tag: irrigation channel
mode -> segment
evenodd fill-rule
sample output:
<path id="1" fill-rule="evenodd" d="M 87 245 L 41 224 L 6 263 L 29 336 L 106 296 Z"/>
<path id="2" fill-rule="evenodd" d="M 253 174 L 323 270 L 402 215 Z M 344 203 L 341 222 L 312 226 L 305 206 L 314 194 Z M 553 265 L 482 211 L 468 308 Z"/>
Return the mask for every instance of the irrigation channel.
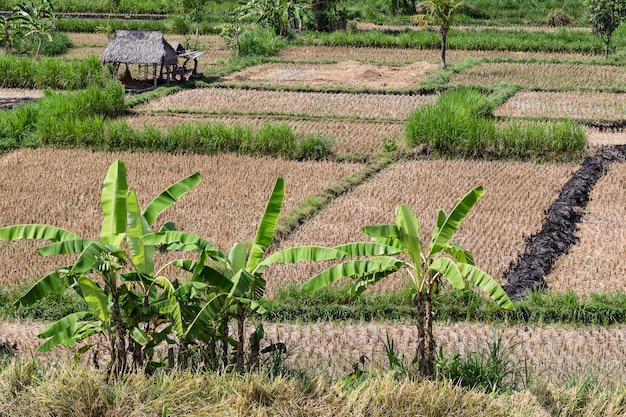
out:
<path id="1" fill-rule="evenodd" d="M 581 166 L 565 184 L 556 200 L 546 211 L 546 219 L 540 231 L 526 239 L 526 251 L 520 256 L 516 262 L 512 263 L 504 274 L 504 279 L 509 282 L 504 289 L 512 300 L 522 300 L 530 291 L 547 288 L 544 278 L 550 273 L 557 258 L 568 253 L 569 249 L 578 239 L 575 234 L 582 216 L 582 211 L 589 201 L 589 194 L 598 181 L 607 171 L 609 166 L 614 162 L 626 160 L 626 145 L 618 145 L 601 149 L 596 155 L 587 157 Z"/>

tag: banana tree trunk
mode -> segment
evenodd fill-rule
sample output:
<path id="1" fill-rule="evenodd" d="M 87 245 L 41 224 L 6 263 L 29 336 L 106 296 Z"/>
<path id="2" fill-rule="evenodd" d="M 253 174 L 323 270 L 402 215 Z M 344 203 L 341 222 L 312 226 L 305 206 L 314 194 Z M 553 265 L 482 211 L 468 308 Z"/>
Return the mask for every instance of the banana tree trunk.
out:
<path id="1" fill-rule="evenodd" d="M 229 343 L 228 339 L 229 333 L 228 320 L 228 316 L 226 313 L 222 319 L 221 328 L 222 357 L 222 359 L 224 370 L 228 369 L 229 362 L 229 358 L 228 354 L 229 350 Z"/>
<path id="2" fill-rule="evenodd" d="M 416 357 L 420 376 L 427 378 L 431 378 L 434 374 L 434 363 L 435 345 L 433 336 L 432 321 L 433 317 L 432 312 L 432 302 L 431 293 L 430 289 L 425 292 L 419 292 L 416 299 L 417 315 L 417 324 L 418 336 Z"/>
<path id="3" fill-rule="evenodd" d="M 235 371 L 239 373 L 243 373 L 244 369 L 244 332 L 245 316 L 245 312 L 242 304 L 237 302 L 237 309 L 238 307 L 237 316 L 238 334 L 238 338 L 236 356 L 236 362 Z"/>
<path id="4" fill-rule="evenodd" d="M 446 69 L 446 54 L 447 36 L 448 28 L 444 26 L 443 25 L 440 29 L 440 31 L 442 36 L 441 45 L 441 63 L 442 69 Z"/>

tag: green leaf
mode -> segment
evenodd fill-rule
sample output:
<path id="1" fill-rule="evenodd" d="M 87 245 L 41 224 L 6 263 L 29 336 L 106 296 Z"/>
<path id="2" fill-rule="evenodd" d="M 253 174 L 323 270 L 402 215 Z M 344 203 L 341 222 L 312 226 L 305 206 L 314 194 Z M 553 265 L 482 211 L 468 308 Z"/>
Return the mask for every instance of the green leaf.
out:
<path id="1" fill-rule="evenodd" d="M 77 366 L 80 362 L 80 360 L 83 354 L 90 350 L 95 344 L 96 343 L 91 343 L 83 346 L 77 350 L 73 358 L 72 362 L 72 366 Z"/>
<path id="2" fill-rule="evenodd" d="M 465 288 L 465 282 L 455 262 L 448 258 L 441 257 L 434 260 L 428 268 L 429 270 L 440 273 L 442 275 L 447 278 L 450 283 L 457 289 L 461 289 Z"/>
<path id="3" fill-rule="evenodd" d="M 101 230 L 101 239 L 103 242 L 119 248 L 124 240 L 126 229 L 126 221 L 127 217 L 126 210 L 126 199 L 128 192 L 128 188 L 126 180 L 126 171 L 124 163 L 117 159 L 110 167 L 103 183 L 101 201 L 104 217 Z"/>
<path id="4" fill-rule="evenodd" d="M 13 306 L 17 308 L 19 305 L 26 306 L 30 305 L 52 294 L 62 294 L 69 286 L 75 282 L 74 280 L 69 278 L 66 274 L 60 274 L 58 269 L 43 277 L 32 286 L 27 292 L 14 302 Z M 70 266 L 64 268 L 70 269 Z"/>
<path id="5" fill-rule="evenodd" d="M 159 276 L 154 279 L 154 283 L 162 288 L 163 288 L 164 292 L 165 293 L 167 298 L 171 298 L 175 290 L 170 280 L 167 278 L 163 276 Z"/>
<path id="6" fill-rule="evenodd" d="M 292 264 L 304 261 L 318 261 L 339 260 L 344 259 L 347 255 L 347 253 L 336 248 L 329 248 L 314 246 L 302 246 L 278 251 L 265 258 L 257 267 L 254 271 L 255 273 L 259 273 L 271 265 L 276 264 Z"/>
<path id="7" fill-rule="evenodd" d="M 372 238 L 398 238 L 400 233 L 396 224 L 382 224 L 378 225 L 374 225 L 366 226 L 361 229 L 362 233 L 366 234 Z"/>
<path id="8" fill-rule="evenodd" d="M 146 332 L 136 327 L 132 327 L 129 333 L 131 338 L 136 342 L 143 346 L 147 345 L 150 340 L 150 339 Z"/>
<path id="9" fill-rule="evenodd" d="M 41 256 L 47 256 L 65 254 L 80 253 L 94 240 L 90 239 L 77 239 L 73 240 L 68 240 L 54 243 L 41 247 L 37 249 L 37 253 Z"/>
<path id="10" fill-rule="evenodd" d="M 233 275 L 240 270 L 245 268 L 246 264 L 246 251 L 244 247 L 239 243 L 235 243 L 229 253 L 228 259 L 230 266 L 230 270 Z"/>
<path id="11" fill-rule="evenodd" d="M 120 259 L 126 257 L 126 253 L 113 246 L 99 241 L 92 241 L 83 251 L 71 269 L 70 273 L 81 274 L 89 273 L 94 266 L 101 261 L 102 256 L 106 254 L 110 254 Z"/>
<path id="12" fill-rule="evenodd" d="M 81 277 L 77 280 L 82 291 L 84 299 L 88 303 L 91 313 L 100 320 L 106 323 L 110 322 L 111 315 L 111 311 L 109 307 L 109 301 L 107 296 L 97 283 L 85 277 Z"/>
<path id="13" fill-rule="evenodd" d="M 413 264 L 417 269 L 421 262 L 421 251 L 422 243 L 419 234 L 419 225 L 416 217 L 410 206 L 406 205 L 401 205 L 396 208 L 396 224 L 398 228 L 399 234 L 398 238 L 410 257 Z"/>
<path id="14" fill-rule="evenodd" d="M 237 297 L 243 297 L 250 289 L 255 279 L 254 275 L 244 269 L 237 272 L 232 278 L 233 286 L 228 296 L 232 298 Z"/>
<path id="15" fill-rule="evenodd" d="M 461 222 L 468 214 L 476 203 L 484 193 L 484 190 L 482 186 L 478 186 L 466 194 L 447 217 L 445 221 L 437 230 L 437 232 L 433 239 L 428 255 L 430 257 L 442 250 L 453 236 Z"/>
<path id="16" fill-rule="evenodd" d="M 453 243 L 449 243 L 442 249 L 447 253 L 459 262 L 468 264 L 475 265 L 474 260 L 472 253 L 457 244 Z"/>
<path id="17" fill-rule="evenodd" d="M 195 317 L 184 334 L 184 338 L 196 338 L 201 334 L 206 332 L 206 329 L 212 326 L 212 322 L 216 316 L 217 317 L 221 310 L 223 304 L 220 298 L 224 298 L 224 294 L 218 294 L 204 304 L 201 310 Z"/>
<path id="18" fill-rule="evenodd" d="M 132 262 L 140 273 L 147 275 L 151 275 L 154 270 L 154 259 L 155 247 L 152 245 L 146 245 L 140 241 L 140 237 L 151 232 L 150 227 L 144 217 L 142 216 L 139 203 L 135 191 L 129 191 L 127 198 L 128 236 L 128 240 Z"/>
<path id="19" fill-rule="evenodd" d="M 466 280 L 485 292 L 500 306 L 505 309 L 514 309 L 515 307 L 502 287 L 497 283 L 498 282 L 485 272 L 475 266 L 467 264 L 459 264 L 458 266 L 462 275 Z"/>
<path id="20" fill-rule="evenodd" d="M 276 225 L 278 221 L 279 215 L 283 202 L 285 189 L 284 180 L 279 177 L 276 182 L 267 204 L 254 241 L 250 253 L 246 267 L 248 271 L 254 270 L 261 261 L 263 257 L 264 250 L 271 245 L 273 238 Z"/>
<path id="21" fill-rule="evenodd" d="M 402 249 L 393 247 L 393 246 L 371 242 L 356 242 L 334 247 L 334 249 L 348 253 L 351 256 L 371 256 L 394 255 L 402 253 Z"/>
<path id="22" fill-rule="evenodd" d="M 178 231 L 163 231 L 142 236 L 140 239 L 144 244 L 154 245 L 180 243 L 186 246 L 192 246 L 198 249 L 195 250 L 207 252 L 212 259 L 220 261 L 225 259 L 224 255 L 216 246 L 197 235 L 191 233 Z"/>
<path id="23" fill-rule="evenodd" d="M 73 313 L 66 316 L 54 323 L 39 334 L 38 337 L 49 339 L 37 350 L 44 352 L 57 345 L 62 344 L 66 341 L 71 341 L 76 328 L 76 322 L 91 313 L 85 311 Z"/>
<path id="24" fill-rule="evenodd" d="M 68 240 L 75 240 L 81 238 L 77 235 L 64 229 L 52 226 L 39 224 L 20 224 L 22 225 L 17 225 L 0 228 L 0 240 L 9 241 L 24 239 L 33 240 L 39 239 L 42 240 L 49 240 L 53 242 L 58 242 Z"/>
<path id="25" fill-rule="evenodd" d="M 374 258 L 367 260 L 357 260 L 345 262 L 331 267 L 312 278 L 300 288 L 304 291 L 310 292 L 324 287 L 344 277 L 349 277 L 359 279 L 369 276 L 375 276 L 383 273 L 396 271 L 406 266 L 404 262 L 392 257 L 383 256 Z"/>
<path id="26" fill-rule="evenodd" d="M 197 172 L 172 185 L 162 192 L 146 206 L 143 216 L 150 227 L 152 226 L 161 213 L 168 208 L 182 196 L 190 190 L 196 187 L 201 182 L 201 175 Z"/>

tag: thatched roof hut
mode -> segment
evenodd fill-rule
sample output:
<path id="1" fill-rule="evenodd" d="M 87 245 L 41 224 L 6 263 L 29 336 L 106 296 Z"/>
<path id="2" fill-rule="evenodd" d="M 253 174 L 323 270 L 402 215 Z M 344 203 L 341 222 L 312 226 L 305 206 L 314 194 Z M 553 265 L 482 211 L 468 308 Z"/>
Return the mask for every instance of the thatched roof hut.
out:
<path id="1" fill-rule="evenodd" d="M 168 42 L 164 39 L 162 32 L 151 32 L 135 30 L 116 30 L 115 35 L 103 53 L 102 60 L 103 64 L 109 63 L 113 63 L 116 75 L 119 68 L 120 64 L 125 64 L 128 69 L 128 64 L 134 64 L 138 65 L 138 74 L 150 78 L 150 73 L 149 68 L 152 67 L 152 76 L 155 87 L 157 82 L 156 69 L 160 65 L 160 77 L 162 77 L 164 72 L 164 66 L 166 74 L 170 74 L 170 67 L 175 68 L 178 63 L 178 58 L 176 52 Z"/>

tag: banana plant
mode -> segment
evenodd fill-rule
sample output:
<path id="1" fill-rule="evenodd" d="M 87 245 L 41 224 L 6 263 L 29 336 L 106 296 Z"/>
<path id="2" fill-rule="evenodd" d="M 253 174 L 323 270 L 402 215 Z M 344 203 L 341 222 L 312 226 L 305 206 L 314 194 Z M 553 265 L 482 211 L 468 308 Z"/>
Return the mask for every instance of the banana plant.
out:
<path id="1" fill-rule="evenodd" d="M 454 288 L 463 289 L 467 282 L 486 292 L 501 308 L 510 309 L 514 307 L 511 301 L 497 281 L 476 266 L 472 254 L 460 246 L 451 241 L 460 224 L 484 193 L 483 187 L 479 186 L 465 195 L 449 214 L 440 208 L 430 243 L 426 245 L 420 237 L 418 220 L 409 205 L 399 205 L 395 211 L 396 223 L 362 227 L 362 232 L 370 237 L 374 242 L 360 242 L 337 246 L 336 249 L 346 252 L 352 257 L 370 257 L 366 259 L 349 260 L 331 267 L 312 278 L 302 286 L 303 290 L 309 292 L 323 287 L 344 277 L 350 277 L 354 281 L 348 292 L 353 296 L 358 296 L 370 285 L 395 272 L 401 273 L 415 290 L 415 300 L 418 334 L 416 358 L 419 373 L 425 377 L 432 377 L 435 354 L 435 341 L 433 333 L 433 322 L 432 295 L 440 290 L 443 280 L 448 281 Z M 401 259 L 394 256 L 403 254 L 405 258 Z"/>
<path id="2" fill-rule="evenodd" d="M 44 256 L 64 254 L 78 254 L 76 261 L 71 265 L 61 267 L 40 279 L 13 304 L 17 306 L 31 304 L 51 294 L 60 294 L 71 287 L 86 301 L 89 309 L 67 315 L 42 332 L 39 336 L 48 340 L 38 348 L 42 352 L 60 344 L 69 346 L 94 334 L 104 335 L 110 354 L 109 371 L 119 375 L 127 370 L 127 356 L 130 346 L 126 343 L 128 334 L 135 345 L 145 346 L 154 338 L 160 339 L 163 335 L 149 336 L 146 330 L 152 317 L 142 315 L 156 295 L 156 288 L 153 277 L 155 247 L 141 242 L 140 237 L 151 232 L 150 228 L 162 212 L 172 205 L 175 201 L 200 182 L 200 175 L 195 173 L 172 185 L 161 193 L 141 212 L 135 191 L 128 189 L 125 164 L 118 160 L 111 165 L 104 180 L 101 199 L 103 218 L 99 240 L 84 238 L 62 228 L 39 224 L 26 224 L 0 228 L 0 240 L 36 239 L 48 240 L 52 243 L 37 249 L 38 254 Z M 136 287 L 142 288 L 139 293 L 134 292 Z M 91 345 L 79 351 L 83 354 Z M 145 323 L 144 329 L 139 325 Z"/>
<path id="3" fill-rule="evenodd" d="M 262 314 L 266 311 L 259 303 L 265 292 L 266 282 L 263 278 L 263 270 L 274 264 L 289 264 L 305 261 L 341 260 L 349 254 L 339 249 L 310 246 L 303 246 L 282 250 L 265 257 L 265 252 L 272 243 L 284 197 L 285 186 L 283 178 L 278 178 L 271 193 L 253 242 L 248 253 L 242 243 L 235 243 L 226 256 L 215 245 L 194 234 L 172 230 L 166 230 L 140 237 L 142 242 L 151 245 L 164 245 L 171 250 L 193 250 L 199 253 L 199 261 L 179 260 L 174 263 L 192 273 L 192 279 L 180 289 L 172 292 L 171 305 L 174 327 L 180 337 L 187 338 L 194 337 L 212 323 L 219 322 L 223 353 L 227 351 L 228 319 L 235 316 L 237 324 L 235 371 L 244 372 L 244 333 L 245 321 L 251 312 Z M 182 304 L 175 299 L 177 295 L 187 294 L 193 286 L 208 290 L 210 294 L 200 310 L 184 324 L 185 320 L 180 315 Z M 251 338 L 251 346 L 258 346 L 258 339 L 263 332 L 262 325 L 258 325 Z M 250 368 L 257 367 L 258 352 L 252 351 Z M 206 264 L 207 260 L 218 262 L 216 269 Z M 226 366 L 229 361 L 225 358 L 224 362 Z"/>

